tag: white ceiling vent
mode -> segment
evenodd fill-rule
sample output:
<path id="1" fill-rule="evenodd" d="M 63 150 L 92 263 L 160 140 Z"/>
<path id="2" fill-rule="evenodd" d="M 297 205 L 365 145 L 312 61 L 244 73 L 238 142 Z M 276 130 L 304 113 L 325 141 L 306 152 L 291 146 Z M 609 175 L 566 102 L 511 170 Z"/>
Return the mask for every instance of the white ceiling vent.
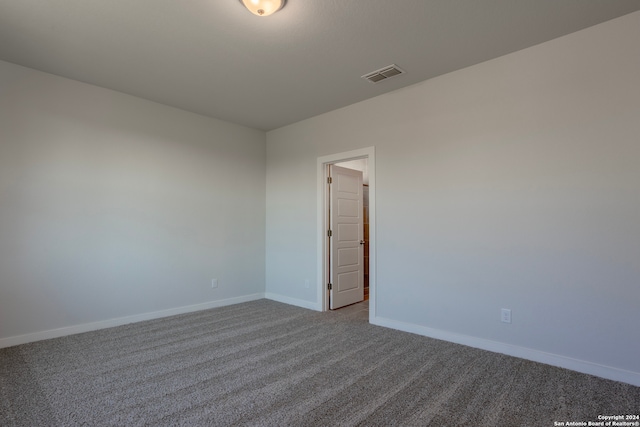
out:
<path id="1" fill-rule="evenodd" d="M 394 64 L 383 68 L 367 74 L 361 77 L 373 83 L 377 83 L 388 78 L 399 75 L 406 72 Z"/>

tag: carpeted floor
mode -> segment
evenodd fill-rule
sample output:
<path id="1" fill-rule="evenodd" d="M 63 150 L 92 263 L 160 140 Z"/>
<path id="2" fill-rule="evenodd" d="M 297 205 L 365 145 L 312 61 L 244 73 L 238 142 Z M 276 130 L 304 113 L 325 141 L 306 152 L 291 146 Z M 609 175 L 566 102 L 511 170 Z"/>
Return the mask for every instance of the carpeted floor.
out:
<path id="1" fill-rule="evenodd" d="M 365 304 L 329 313 L 320 313 L 267 300 L 246 303 L 18 346 L 0 350 L 0 426 L 56 426 L 73 425 L 104 426 L 218 426 L 241 425 L 270 426 L 394 426 L 553 426 L 554 422 L 597 421 L 598 415 L 640 414 L 640 388 L 498 354 L 370 325 Z"/>

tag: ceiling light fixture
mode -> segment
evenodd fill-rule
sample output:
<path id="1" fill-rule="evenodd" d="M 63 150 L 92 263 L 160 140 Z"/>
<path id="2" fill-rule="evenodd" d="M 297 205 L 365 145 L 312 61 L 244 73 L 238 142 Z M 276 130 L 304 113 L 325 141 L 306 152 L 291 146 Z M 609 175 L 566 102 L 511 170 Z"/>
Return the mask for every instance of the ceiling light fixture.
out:
<path id="1" fill-rule="evenodd" d="M 282 8 L 287 0 L 240 0 L 243 5 L 252 13 L 259 16 L 268 16 L 276 12 Z"/>

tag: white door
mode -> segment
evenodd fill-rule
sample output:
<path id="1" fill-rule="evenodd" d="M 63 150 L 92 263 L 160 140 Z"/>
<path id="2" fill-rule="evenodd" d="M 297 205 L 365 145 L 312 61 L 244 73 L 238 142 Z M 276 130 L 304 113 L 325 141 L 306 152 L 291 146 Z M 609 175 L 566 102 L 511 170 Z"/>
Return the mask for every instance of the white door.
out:
<path id="1" fill-rule="evenodd" d="M 329 169 L 330 183 L 330 210 L 329 214 L 331 235 L 329 244 L 330 252 L 330 308 L 335 309 L 364 300 L 363 219 L 363 195 L 362 172 L 331 165 Z"/>

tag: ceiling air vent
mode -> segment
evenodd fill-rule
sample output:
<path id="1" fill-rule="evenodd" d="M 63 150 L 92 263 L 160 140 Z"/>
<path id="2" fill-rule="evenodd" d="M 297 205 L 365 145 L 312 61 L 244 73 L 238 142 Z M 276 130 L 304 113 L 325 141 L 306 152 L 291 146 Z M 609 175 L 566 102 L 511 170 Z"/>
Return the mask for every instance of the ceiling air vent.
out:
<path id="1" fill-rule="evenodd" d="M 391 65 L 383 68 L 367 74 L 361 77 L 373 83 L 377 83 L 388 78 L 401 74 L 406 72 L 394 64 Z"/>

